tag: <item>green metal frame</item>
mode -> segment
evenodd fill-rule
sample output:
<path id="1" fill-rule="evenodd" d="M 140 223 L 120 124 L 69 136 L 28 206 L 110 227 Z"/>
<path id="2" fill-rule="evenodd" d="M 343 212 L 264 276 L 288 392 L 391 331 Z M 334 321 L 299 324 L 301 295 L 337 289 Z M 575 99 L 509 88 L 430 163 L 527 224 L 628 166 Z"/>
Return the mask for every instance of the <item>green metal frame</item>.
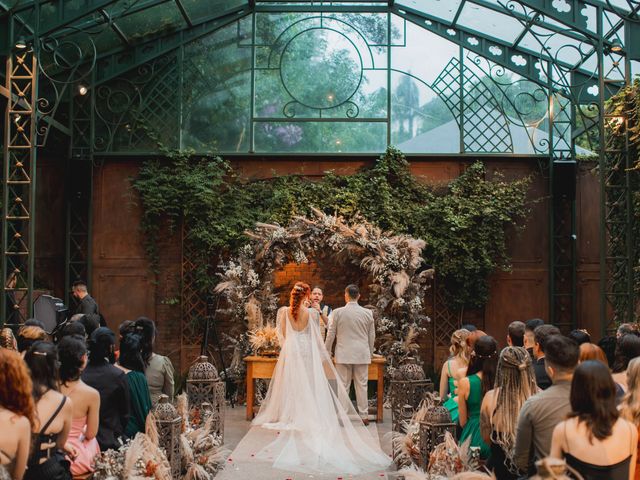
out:
<path id="1" fill-rule="evenodd" d="M 8 96 L 4 119 L 4 146 L 2 237 L 2 286 L 3 298 L 13 300 L 13 312 L 7 312 L 7 301 L 0 302 L 0 322 L 18 323 L 31 316 L 34 276 L 35 215 L 37 116 L 37 55 L 31 50 L 25 49 L 8 56 L 6 64 L 6 88 Z"/>
<path id="2" fill-rule="evenodd" d="M 72 69 L 61 63 L 39 73 L 49 82 L 41 91 L 50 94 L 52 109 L 33 111 L 33 129 L 37 134 L 39 121 L 71 135 L 71 161 L 91 165 L 96 151 L 96 123 L 102 121 L 96 102 L 96 89 L 124 79 L 134 68 L 152 66 L 157 75 L 166 75 L 164 57 L 176 58 L 179 78 L 183 76 L 184 46 L 248 15 L 252 15 L 255 36 L 255 14 L 263 12 L 305 12 L 321 14 L 336 12 L 372 12 L 393 14 L 460 46 L 458 80 L 451 86 L 459 90 L 458 105 L 449 105 L 463 120 L 465 113 L 463 51 L 471 52 L 538 84 L 547 91 L 554 109 L 550 119 L 548 181 L 554 186 L 554 165 L 564 161 L 574 161 L 576 142 L 580 136 L 590 135 L 599 151 L 601 198 L 600 318 L 604 330 L 610 331 L 615 322 L 631 320 L 635 303 L 632 265 L 637 256 L 632 234 L 630 171 L 631 160 L 628 149 L 609 142 L 607 124 L 618 119 L 606 114 L 606 100 L 630 81 L 630 60 L 640 60 L 640 1 L 629 1 L 630 11 L 624 11 L 609 0 L 567 0 L 568 11 L 559 11 L 552 0 L 461 0 L 454 16 L 448 20 L 404 2 L 383 0 L 343 2 L 339 5 L 311 2 L 252 1 L 226 9 L 218 8 L 206 17 L 192 17 L 182 0 L 145 0 L 120 8 L 114 7 L 114 0 L 83 0 L 81 8 L 68 8 L 63 0 L 54 0 L 56 16 L 40 20 L 38 13 L 40 2 L 21 2 L 12 9 L 5 0 L 0 0 L 0 8 L 11 12 L 11 30 L 1 46 L 6 51 L 19 34 L 31 34 L 37 51 L 41 44 L 53 49 L 53 55 L 64 56 L 57 45 L 70 33 L 90 44 Z M 550 320 L 568 328 L 576 326 L 576 214 L 574 201 L 557 195 L 551 189 L 549 257 Z M 163 4 L 172 5 L 179 10 L 183 20 L 181 25 L 169 31 L 157 32 L 134 45 L 118 25 L 119 21 Z M 522 30 L 515 40 L 506 41 L 491 33 L 466 27 L 459 21 L 466 6 L 476 6 L 507 15 L 521 23 Z M 73 229 L 75 215 L 70 202 L 67 243 L 67 283 L 76 276 L 88 271 L 90 255 L 84 254 L 77 266 L 72 254 L 76 233 L 89 233 L 87 229 Z M 569 39 L 580 46 L 579 60 L 572 64 L 552 52 L 555 37 Z M 118 34 L 122 45 L 110 51 L 99 51 L 93 39 L 106 28 Z M 59 123 L 57 108 L 61 102 L 70 105 L 70 128 Z M 87 82 L 91 92 L 88 98 L 78 98 L 73 87 L 81 80 Z M 5 200 L 3 224 L 5 243 L 11 223 Z M 594 30 L 582 12 L 586 9 L 595 12 L 597 24 Z M 82 144 L 81 124 L 90 121 L 88 144 Z M 147 85 L 140 80 L 128 83 L 129 92 L 138 92 Z M 524 38 L 532 35 L 540 48 L 524 47 Z M 5 138 L 10 138 L 12 125 L 5 113 Z M 9 142 L 5 142 L 5 171 L 9 167 Z M 5 248 L 4 279 L 11 270 Z M 485 69 L 489 78 L 499 84 L 490 66 Z M 85 104 L 94 106 L 89 116 L 82 112 Z M 31 146 L 35 162 L 36 137 Z M 615 52 L 617 44 L 623 44 L 623 52 Z M 7 198 L 11 185 L 7 182 L 4 193 Z M 26 287 L 30 295 L 33 277 Z M 11 98 L 8 86 L 2 93 Z M 587 93 L 597 87 L 597 95 Z M 461 131 L 465 130 L 464 121 L 460 121 Z M 250 46 L 255 52 L 255 37 Z M 464 151 L 464 135 L 460 136 Z M 254 81 L 252 68 L 252 98 Z M 253 120 L 250 135 L 253 139 Z"/>

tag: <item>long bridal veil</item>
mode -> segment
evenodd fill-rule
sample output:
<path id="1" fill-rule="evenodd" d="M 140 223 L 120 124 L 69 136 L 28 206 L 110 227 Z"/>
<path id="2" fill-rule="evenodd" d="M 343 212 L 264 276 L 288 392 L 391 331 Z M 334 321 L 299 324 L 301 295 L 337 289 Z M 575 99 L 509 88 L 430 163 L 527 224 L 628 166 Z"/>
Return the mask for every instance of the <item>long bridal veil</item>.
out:
<path id="1" fill-rule="evenodd" d="M 320 336 L 317 312 L 310 309 L 308 326 L 302 331 L 296 331 L 292 326 L 287 307 L 282 307 L 277 314 L 277 326 L 285 325 L 286 334 L 267 395 L 253 424 L 278 430 L 277 438 L 256 454 L 258 458 L 272 461 L 275 468 L 312 474 L 318 473 L 359 474 L 387 468 L 391 460 L 380 448 L 378 441 L 363 424 L 340 381 L 335 368 Z"/>

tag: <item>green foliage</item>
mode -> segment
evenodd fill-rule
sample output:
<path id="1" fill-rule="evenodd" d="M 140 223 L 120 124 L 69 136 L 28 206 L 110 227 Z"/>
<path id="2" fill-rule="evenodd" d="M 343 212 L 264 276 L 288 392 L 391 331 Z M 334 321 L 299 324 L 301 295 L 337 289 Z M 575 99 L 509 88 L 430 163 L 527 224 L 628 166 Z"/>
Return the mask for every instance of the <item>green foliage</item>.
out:
<path id="1" fill-rule="evenodd" d="M 636 298 L 640 298 L 640 250 L 637 245 L 637 239 L 640 238 L 640 77 L 636 77 L 634 81 L 607 102 L 607 112 L 614 120 L 605 123 L 609 140 L 609 148 L 613 153 L 609 153 L 604 160 L 608 162 L 609 177 L 608 181 L 614 184 L 626 182 L 627 172 L 620 171 L 617 165 L 625 163 L 624 152 L 628 148 L 632 167 L 628 175 L 628 179 L 631 190 L 632 212 L 631 221 L 632 237 L 636 242 L 634 250 L 634 256 L 631 260 L 634 266 L 634 287 Z M 616 213 L 620 218 L 612 218 L 614 227 L 618 225 L 626 226 L 625 212 L 621 209 Z M 637 316 L 640 311 L 636 300 L 635 311 Z M 614 121 L 618 118 L 626 119 L 626 122 Z M 618 252 L 607 252 L 611 256 L 616 256 Z M 619 256 L 624 257 L 627 252 L 621 252 Z M 621 309 L 619 305 L 615 305 L 618 313 Z M 625 124 L 628 129 L 625 133 Z M 620 179 L 624 174 L 625 178 Z"/>
<path id="2" fill-rule="evenodd" d="M 527 210 L 525 200 L 529 178 L 507 183 L 498 175 L 488 181 L 483 163 L 476 162 L 445 188 L 435 189 L 420 182 L 410 172 L 409 165 L 400 150 L 391 147 L 372 166 L 348 177 L 329 172 L 321 181 L 312 181 L 293 175 L 245 183 L 240 180 L 227 162 L 218 157 L 193 157 L 190 152 L 165 152 L 166 160 L 146 161 L 133 184 L 140 196 L 143 212 L 142 227 L 145 233 L 148 253 L 156 266 L 158 257 L 157 240 L 165 228 L 174 233 L 179 221 L 185 224 L 188 240 L 196 253 L 198 285 L 205 292 L 216 280 L 209 267 L 219 255 L 230 254 L 247 241 L 242 232 L 260 222 L 286 224 L 296 215 L 308 215 L 312 206 L 331 214 L 336 213 L 350 220 L 358 215 L 387 231 L 409 234 L 428 242 L 422 257 L 433 266 L 444 283 L 452 306 L 481 306 L 487 301 L 488 277 L 494 270 L 510 268 L 505 238 L 526 218 Z"/>

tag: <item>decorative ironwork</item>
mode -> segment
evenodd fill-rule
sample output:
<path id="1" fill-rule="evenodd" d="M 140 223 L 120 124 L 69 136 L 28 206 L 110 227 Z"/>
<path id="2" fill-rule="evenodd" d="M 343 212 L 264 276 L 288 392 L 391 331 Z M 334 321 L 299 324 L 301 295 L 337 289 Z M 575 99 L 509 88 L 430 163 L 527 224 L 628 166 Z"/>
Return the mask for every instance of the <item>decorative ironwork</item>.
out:
<path id="1" fill-rule="evenodd" d="M 182 259 L 181 284 L 182 288 L 181 292 L 182 322 L 182 346 L 192 346 L 198 344 L 202 337 L 204 320 L 207 314 L 207 309 L 206 300 L 203 296 L 201 290 L 197 288 L 196 276 L 197 268 L 193 246 L 188 238 L 188 228 L 182 225 Z"/>
<path id="2" fill-rule="evenodd" d="M 180 438 L 182 427 L 182 419 L 173 405 L 171 404 L 167 395 L 161 394 L 157 404 L 153 411 L 158 432 L 159 446 L 164 449 L 166 456 L 171 468 L 171 473 L 173 478 L 180 478 L 181 474 L 182 460 L 182 443 Z"/>
<path id="3" fill-rule="evenodd" d="M 426 467 L 429 463 L 430 456 L 435 447 L 444 441 L 445 433 L 450 432 L 454 439 L 456 436 L 456 424 L 452 422 L 449 411 L 443 405 L 436 405 L 428 408 L 424 420 L 420 422 L 419 440 L 420 454 L 422 460 L 422 464 Z"/>
<path id="4" fill-rule="evenodd" d="M 410 410 L 412 414 L 416 410 L 427 393 L 433 392 L 434 388 L 433 381 L 428 380 L 391 380 L 390 385 L 390 398 L 392 418 L 392 431 L 401 431 L 402 421 L 407 419 L 406 418 Z"/>
<path id="5" fill-rule="evenodd" d="M 12 302 L 0 301 L 0 321 L 11 323 L 20 323 L 31 315 L 34 272 L 35 220 L 34 222 L 37 127 L 38 115 L 36 102 L 37 96 L 37 58 L 33 50 L 26 48 L 12 53 L 7 57 L 6 88 L 8 95 L 4 119 L 4 148 L 2 242 L 2 272 L 3 296 Z M 7 303 L 11 303 L 13 311 L 7 312 Z"/>
<path id="6" fill-rule="evenodd" d="M 224 434 L 225 389 L 225 383 L 220 379 L 217 370 L 214 365 L 208 362 L 208 357 L 203 354 L 189 370 L 187 381 L 187 394 L 191 408 L 201 408 L 206 403 L 212 407 L 212 414 L 215 420 L 212 424 L 212 431 L 223 438 Z"/>

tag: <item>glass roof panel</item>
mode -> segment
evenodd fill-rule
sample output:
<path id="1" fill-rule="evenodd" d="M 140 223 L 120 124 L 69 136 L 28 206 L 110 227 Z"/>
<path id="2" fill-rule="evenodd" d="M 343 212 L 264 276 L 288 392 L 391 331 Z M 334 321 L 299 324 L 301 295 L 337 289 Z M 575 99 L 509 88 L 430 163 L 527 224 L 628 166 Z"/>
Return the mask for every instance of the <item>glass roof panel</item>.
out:
<path id="1" fill-rule="evenodd" d="M 462 0 L 400 0 L 395 3 L 400 7 L 403 6 L 417 10 L 429 15 L 443 19 L 448 22 L 452 22 L 457 12 Z"/>
<path id="2" fill-rule="evenodd" d="M 467 2 L 464 6 L 457 23 L 458 25 L 484 33 L 488 36 L 507 41 L 509 43 L 513 43 L 517 38 L 524 28 L 520 21 L 506 14 L 503 14 L 475 4 Z"/>
<path id="3" fill-rule="evenodd" d="M 137 39 L 142 38 L 165 31 L 169 32 L 175 29 L 187 25 L 175 2 L 170 2 L 155 6 L 121 18 L 116 21 L 116 25 L 125 33 L 129 39 Z"/>
<path id="4" fill-rule="evenodd" d="M 201 0 L 181 0 L 181 2 L 192 21 L 196 22 L 201 19 L 211 17 L 218 13 L 224 12 L 231 9 L 247 5 L 247 0 L 218 0 L 206 2 Z"/>
<path id="5" fill-rule="evenodd" d="M 588 53 L 591 49 L 591 45 L 552 31 L 537 26 L 533 26 L 520 42 L 519 46 L 539 55 L 543 52 L 552 58 L 570 65 L 574 65 L 586 57 Z"/>

